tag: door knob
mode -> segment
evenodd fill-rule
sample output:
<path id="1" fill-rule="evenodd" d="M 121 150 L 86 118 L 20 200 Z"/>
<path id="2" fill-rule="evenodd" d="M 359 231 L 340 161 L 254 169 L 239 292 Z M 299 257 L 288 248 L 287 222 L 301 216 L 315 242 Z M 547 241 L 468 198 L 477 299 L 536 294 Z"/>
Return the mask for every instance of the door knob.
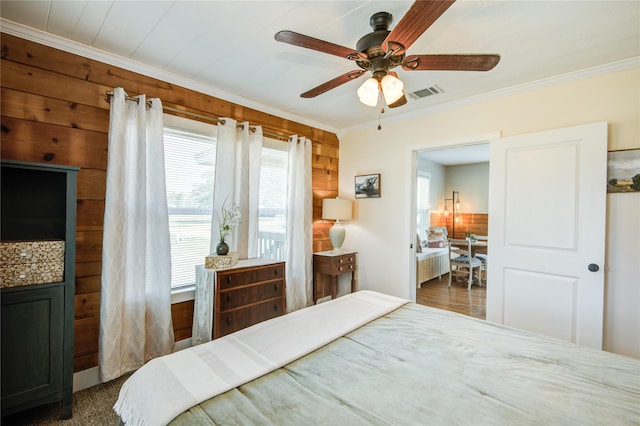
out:
<path id="1" fill-rule="evenodd" d="M 592 263 L 588 265 L 588 270 L 592 272 L 596 272 L 599 271 L 599 266 L 596 264 Z"/>

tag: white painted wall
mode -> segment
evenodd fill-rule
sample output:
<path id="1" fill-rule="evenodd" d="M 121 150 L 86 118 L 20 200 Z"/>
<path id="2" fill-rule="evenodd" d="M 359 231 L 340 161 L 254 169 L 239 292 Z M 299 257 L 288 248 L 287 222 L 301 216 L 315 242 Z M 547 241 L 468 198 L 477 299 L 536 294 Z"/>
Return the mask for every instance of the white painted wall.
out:
<path id="1" fill-rule="evenodd" d="M 451 166 L 446 166 L 445 181 L 445 194 L 448 198 L 452 198 L 452 190 L 459 191 L 460 204 L 459 213 L 488 213 L 489 171 L 489 162 L 485 163 L 471 164 Z"/>
<path id="2" fill-rule="evenodd" d="M 640 148 L 640 67 L 634 69 L 533 90 L 396 122 L 382 123 L 383 129 L 379 132 L 375 126 L 342 134 L 340 145 L 339 190 L 342 197 L 354 199 L 353 177 L 360 174 L 381 173 L 382 197 L 375 199 L 359 199 L 354 201 L 354 219 L 347 224 L 347 239 L 344 246 L 359 251 L 358 288 L 375 290 L 407 298 L 413 297 L 414 291 L 410 279 L 410 263 L 413 259 L 410 217 L 412 150 L 448 146 L 457 140 L 471 140 L 475 136 L 498 131 L 505 136 L 527 133 L 600 121 L 609 122 L 609 150 Z M 640 358 L 640 266 L 638 248 L 638 219 L 640 215 L 640 194 L 611 194 L 608 198 L 609 221 L 607 227 L 606 304 L 604 346 L 606 350 Z"/>

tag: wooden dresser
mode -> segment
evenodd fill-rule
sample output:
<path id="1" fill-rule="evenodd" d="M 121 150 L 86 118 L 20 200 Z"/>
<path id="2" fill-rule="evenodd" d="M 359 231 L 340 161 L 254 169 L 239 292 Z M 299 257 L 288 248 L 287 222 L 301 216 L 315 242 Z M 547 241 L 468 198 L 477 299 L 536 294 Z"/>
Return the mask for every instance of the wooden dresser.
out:
<path id="1" fill-rule="evenodd" d="M 216 279 L 214 303 L 213 338 L 218 338 L 262 321 L 276 317 L 285 313 L 285 263 L 263 259 L 251 259 L 244 261 L 240 261 L 236 267 L 229 269 L 215 271 Z"/>

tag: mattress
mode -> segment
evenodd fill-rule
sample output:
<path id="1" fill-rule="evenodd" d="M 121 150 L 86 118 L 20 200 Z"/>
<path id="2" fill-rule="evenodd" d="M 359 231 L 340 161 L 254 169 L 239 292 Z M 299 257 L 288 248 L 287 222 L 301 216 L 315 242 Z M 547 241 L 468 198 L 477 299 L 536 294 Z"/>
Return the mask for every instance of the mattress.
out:
<path id="1" fill-rule="evenodd" d="M 640 424 L 640 360 L 592 349 L 445 311 L 409 303 L 264 376 L 200 403 L 176 417 L 170 425 L 259 425 L 440 424 L 444 425 L 457 424 Z"/>

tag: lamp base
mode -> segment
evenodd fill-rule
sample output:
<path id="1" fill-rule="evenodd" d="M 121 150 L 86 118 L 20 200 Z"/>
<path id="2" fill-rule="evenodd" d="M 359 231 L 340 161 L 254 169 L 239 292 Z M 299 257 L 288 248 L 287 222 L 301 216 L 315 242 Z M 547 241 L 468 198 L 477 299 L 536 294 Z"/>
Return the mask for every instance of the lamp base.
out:
<path id="1" fill-rule="evenodd" d="M 338 219 L 329 231 L 329 236 L 331 243 L 333 247 L 332 253 L 342 253 L 343 251 L 341 247 L 344 241 L 346 235 L 346 231 Z"/>

